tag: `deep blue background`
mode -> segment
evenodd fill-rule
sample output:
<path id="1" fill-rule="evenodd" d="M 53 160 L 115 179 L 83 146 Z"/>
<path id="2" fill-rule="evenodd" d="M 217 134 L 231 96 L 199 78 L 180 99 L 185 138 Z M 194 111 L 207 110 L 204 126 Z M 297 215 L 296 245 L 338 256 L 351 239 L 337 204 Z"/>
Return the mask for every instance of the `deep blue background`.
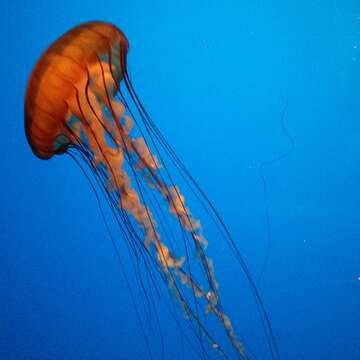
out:
<path id="1" fill-rule="evenodd" d="M 290 156 L 264 170 L 268 188 L 272 236 L 270 260 L 260 288 L 274 328 L 282 359 L 360 359 L 360 240 L 360 4 L 357 0 L 277 1 L 168 1 L 19 1 L 3 3 L 0 16 L 1 45 L 0 72 L 1 85 L 0 195 L 0 359 L 147 359 L 148 355 L 115 258 L 92 192 L 78 168 L 66 157 L 57 157 L 50 161 L 40 161 L 31 153 L 23 132 L 23 105 L 26 82 L 33 65 L 44 49 L 61 34 L 80 22 L 97 19 L 114 22 L 126 33 L 131 45 L 128 62 L 132 80 L 148 111 L 221 212 L 255 276 L 260 270 L 266 247 L 266 234 L 263 191 L 259 173 L 260 163 L 278 156 L 289 148 L 289 142 L 280 129 L 280 115 L 286 100 L 290 103 L 284 124 L 295 140 L 295 149 Z M 238 268 L 218 265 L 217 272 L 221 289 L 233 289 L 237 296 L 229 295 L 228 306 L 235 325 L 256 350 L 261 329 L 255 322 L 237 322 L 237 310 L 250 311 L 242 302 L 242 294 L 250 291 L 237 285 Z M 189 359 L 197 357 L 181 340 L 169 317 L 159 315 L 164 327 L 165 359 Z M 215 259 L 227 263 L 227 250 L 214 239 L 209 239 Z M 258 359 L 270 359 L 267 349 L 259 344 Z M 158 341 L 154 339 L 154 357 L 160 358 Z"/>

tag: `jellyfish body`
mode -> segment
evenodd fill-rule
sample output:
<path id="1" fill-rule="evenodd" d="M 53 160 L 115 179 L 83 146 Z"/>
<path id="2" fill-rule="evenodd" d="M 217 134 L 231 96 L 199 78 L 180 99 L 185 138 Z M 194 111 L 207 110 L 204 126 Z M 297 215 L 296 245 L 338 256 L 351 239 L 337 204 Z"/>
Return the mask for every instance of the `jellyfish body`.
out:
<path id="1" fill-rule="evenodd" d="M 91 22 L 77 26 L 55 41 L 44 53 L 35 66 L 29 79 L 25 101 L 25 130 L 28 141 L 34 154 L 42 159 L 49 159 L 57 154 L 77 154 L 88 164 L 101 184 L 114 211 L 118 211 L 121 226 L 126 237 L 132 238 L 138 248 L 140 240 L 145 255 L 157 263 L 161 276 L 172 291 L 187 318 L 195 323 L 200 335 L 208 340 L 212 348 L 222 355 L 228 357 L 219 344 L 209 333 L 184 295 L 184 291 L 191 292 L 194 298 L 201 302 L 205 313 L 213 313 L 222 326 L 239 357 L 248 360 L 243 344 L 238 340 L 230 320 L 222 308 L 212 263 L 206 254 L 206 241 L 199 221 L 193 217 L 179 189 L 171 180 L 167 183 L 162 174 L 164 163 L 150 150 L 149 141 L 143 133 L 135 136 L 135 129 L 138 124 L 121 89 L 122 82 L 134 102 L 147 131 L 154 134 L 159 134 L 136 96 L 127 73 L 126 60 L 129 44 L 124 34 L 112 24 L 101 22 Z M 186 235 L 187 246 L 191 246 L 204 275 L 202 283 L 193 277 L 188 264 L 190 255 L 175 254 L 159 230 L 159 221 L 146 203 L 144 185 L 156 192 L 168 209 L 168 214 L 176 220 Z M 160 134 L 157 139 L 167 149 L 178 164 L 178 159 Z M 133 229 L 129 217 L 133 220 L 141 231 L 141 239 Z M 276 349 L 275 341 L 270 340 L 271 346 Z M 259 298 L 255 285 L 251 282 L 256 294 Z"/>

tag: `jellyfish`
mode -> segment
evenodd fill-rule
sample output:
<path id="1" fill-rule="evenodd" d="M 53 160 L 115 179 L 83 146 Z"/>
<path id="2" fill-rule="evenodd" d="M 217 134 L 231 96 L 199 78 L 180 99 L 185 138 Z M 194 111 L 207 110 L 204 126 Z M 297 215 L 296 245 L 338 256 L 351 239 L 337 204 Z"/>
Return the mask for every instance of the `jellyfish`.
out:
<path id="1" fill-rule="evenodd" d="M 260 312 L 272 357 L 279 358 L 277 347 L 268 316 L 258 291 L 249 271 L 235 243 L 215 208 L 160 131 L 142 104 L 134 89 L 127 70 L 127 58 L 129 43 L 123 32 L 113 24 L 102 22 L 88 22 L 75 27 L 60 37 L 43 53 L 31 73 L 26 90 L 24 115 L 26 136 L 33 153 L 40 159 L 47 160 L 56 155 L 67 154 L 83 169 L 88 167 L 102 192 L 130 249 L 156 270 L 189 321 L 201 342 L 205 339 L 209 347 L 225 358 L 231 357 L 211 334 L 199 313 L 214 317 L 223 328 L 238 358 L 250 360 L 250 355 L 236 333 L 232 321 L 223 308 L 212 261 L 206 254 L 207 240 L 200 222 L 193 215 L 180 188 L 175 183 L 166 162 L 165 153 L 216 223 L 229 244 L 248 280 Z M 180 229 L 185 254 L 177 254 L 172 239 L 167 217 L 172 218 Z M 198 265 L 200 271 L 193 271 L 194 263 Z M 193 298 L 191 303 L 186 292 Z"/>

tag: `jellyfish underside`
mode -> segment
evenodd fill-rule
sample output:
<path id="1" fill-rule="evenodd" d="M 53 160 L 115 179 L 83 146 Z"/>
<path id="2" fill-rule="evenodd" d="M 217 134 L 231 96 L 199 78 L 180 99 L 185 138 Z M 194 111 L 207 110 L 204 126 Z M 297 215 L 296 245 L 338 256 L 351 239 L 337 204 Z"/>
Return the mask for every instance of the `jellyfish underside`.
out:
<path id="1" fill-rule="evenodd" d="M 93 155 L 93 166 L 104 168 L 108 176 L 108 190 L 117 194 L 119 207 L 127 211 L 144 231 L 144 244 L 146 248 L 155 251 L 156 256 L 170 288 L 174 291 L 177 299 L 181 305 L 186 316 L 191 318 L 191 310 L 175 283 L 175 277 L 184 285 L 193 291 L 196 297 L 204 300 L 206 304 L 206 313 L 214 313 L 225 329 L 231 341 L 242 357 L 246 358 L 244 348 L 235 335 L 230 319 L 218 306 L 218 297 L 217 286 L 211 262 L 205 254 L 206 240 L 203 235 L 200 223 L 194 219 L 185 204 L 184 198 L 177 187 L 168 186 L 161 181 L 157 175 L 161 166 L 156 156 L 151 153 L 143 137 L 132 137 L 133 122 L 131 117 L 127 115 L 125 106 L 111 95 L 115 85 L 110 65 L 106 60 L 100 60 L 88 68 L 88 74 L 76 84 L 77 96 L 69 101 L 68 125 L 73 138 L 69 142 L 85 144 Z M 149 186 L 157 191 L 167 203 L 169 212 L 177 219 L 192 238 L 199 256 L 204 265 L 210 286 L 210 290 L 203 290 L 199 284 L 184 270 L 184 257 L 177 258 L 162 241 L 156 229 L 156 223 L 150 211 L 141 201 L 139 195 L 132 186 L 130 177 L 124 169 L 126 160 L 134 164 L 134 168 L 145 178 Z M 217 350 L 220 346 L 213 341 L 212 347 Z"/>

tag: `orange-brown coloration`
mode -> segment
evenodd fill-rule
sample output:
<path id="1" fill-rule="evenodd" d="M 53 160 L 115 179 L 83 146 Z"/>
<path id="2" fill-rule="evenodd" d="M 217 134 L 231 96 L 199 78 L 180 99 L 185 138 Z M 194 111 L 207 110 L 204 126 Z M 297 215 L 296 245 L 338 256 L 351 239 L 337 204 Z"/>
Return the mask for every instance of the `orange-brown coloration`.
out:
<path id="1" fill-rule="evenodd" d="M 25 100 L 25 130 L 28 141 L 35 155 L 43 159 L 48 159 L 56 153 L 60 153 L 66 150 L 66 140 L 59 149 L 54 148 L 54 144 L 59 136 L 63 136 L 70 141 L 70 136 L 65 124 L 69 116 L 69 102 L 73 102 L 76 97 L 76 90 L 82 79 L 86 78 L 88 69 L 98 62 L 99 56 L 112 54 L 112 63 L 118 71 L 112 71 L 117 81 L 121 80 L 124 68 L 126 56 L 128 49 L 128 42 L 125 36 L 118 28 L 111 24 L 100 22 L 91 22 L 76 27 L 65 34 L 50 46 L 35 65 L 28 83 Z"/>
<path id="2" fill-rule="evenodd" d="M 207 241 L 203 234 L 200 222 L 193 217 L 179 188 L 171 181 L 171 186 L 166 184 L 161 174 L 161 164 L 148 146 L 146 139 L 132 135 L 135 120 L 126 113 L 130 111 L 124 97 L 120 100 L 114 96 L 120 92 L 120 82 L 124 79 L 127 88 L 134 102 L 138 101 L 126 72 L 126 57 L 129 45 L 123 33 L 115 25 L 99 22 L 91 22 L 76 27 L 54 42 L 42 56 L 36 65 L 29 80 L 25 101 L 25 128 L 28 141 L 35 155 L 42 159 L 50 159 L 53 155 L 69 152 L 70 147 L 78 150 L 100 181 L 112 203 L 120 212 L 131 216 L 142 231 L 142 243 L 147 255 L 153 257 L 159 266 L 162 277 L 173 292 L 187 316 L 195 321 L 201 337 L 206 337 L 214 349 L 224 356 L 228 358 L 219 345 L 208 333 L 205 327 L 184 297 L 183 288 L 189 289 L 194 297 L 202 301 L 204 313 L 213 313 L 225 330 L 231 343 L 242 359 L 247 359 L 243 346 L 236 336 L 229 318 L 222 310 L 212 263 L 205 253 Z M 166 243 L 162 240 L 158 225 L 150 208 L 146 203 L 140 187 L 132 184 L 132 177 L 126 172 L 125 164 L 131 169 L 136 182 L 143 181 L 162 199 L 171 215 L 179 224 L 184 237 L 188 236 L 186 247 L 191 245 L 206 280 L 202 285 L 194 279 L 190 272 L 190 257 L 177 256 L 170 251 L 168 238 Z M 144 110 L 137 104 L 139 113 Z"/>

